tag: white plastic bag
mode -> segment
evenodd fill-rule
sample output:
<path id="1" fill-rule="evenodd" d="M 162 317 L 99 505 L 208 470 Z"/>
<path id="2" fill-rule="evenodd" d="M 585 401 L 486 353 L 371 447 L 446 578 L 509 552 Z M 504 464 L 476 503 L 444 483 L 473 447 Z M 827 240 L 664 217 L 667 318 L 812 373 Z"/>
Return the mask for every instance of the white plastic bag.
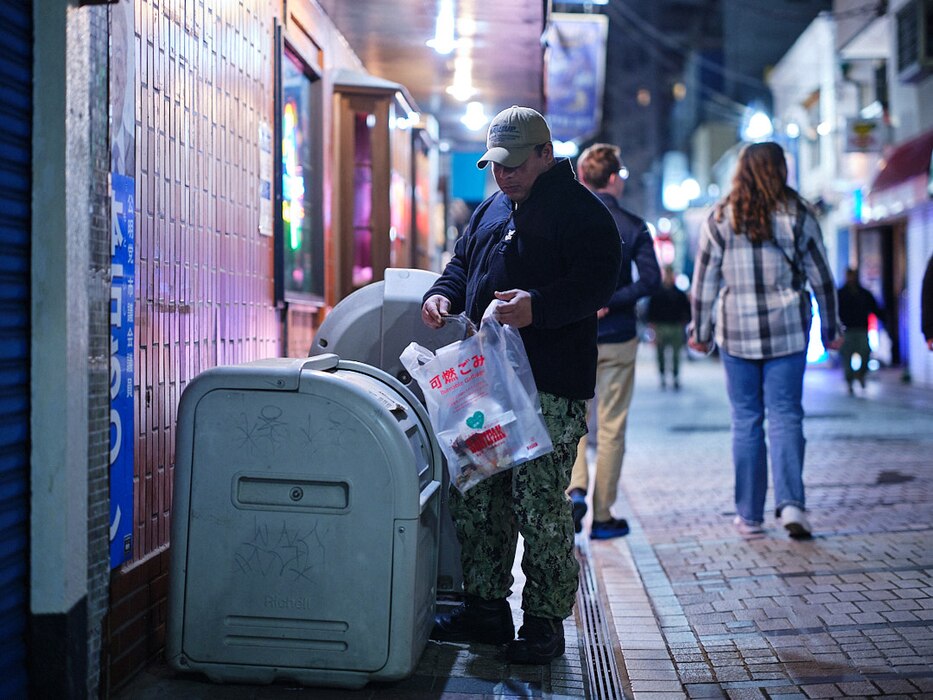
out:
<path id="1" fill-rule="evenodd" d="M 402 363 L 421 388 L 426 400 L 427 408 L 438 441 L 447 459 L 451 481 L 462 493 L 485 478 L 551 452 L 553 448 L 543 417 L 532 373 L 519 332 L 513 327 L 501 324 L 493 318 L 492 312 L 498 302 L 493 300 L 484 314 L 479 330 L 475 335 L 440 348 L 435 353 L 413 342 L 399 355 Z"/>

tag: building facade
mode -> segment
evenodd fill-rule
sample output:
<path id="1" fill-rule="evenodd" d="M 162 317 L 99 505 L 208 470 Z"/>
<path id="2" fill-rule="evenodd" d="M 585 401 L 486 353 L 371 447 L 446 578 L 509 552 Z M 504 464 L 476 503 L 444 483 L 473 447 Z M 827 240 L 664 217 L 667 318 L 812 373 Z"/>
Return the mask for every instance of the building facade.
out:
<path id="1" fill-rule="evenodd" d="M 107 696 L 159 654 L 164 644 L 177 403 L 189 380 L 210 367 L 278 356 L 306 356 L 316 329 L 330 308 L 355 289 L 381 278 L 387 266 L 437 268 L 444 221 L 435 121 L 420 113 L 404 86 L 372 77 L 315 1 L 248 0 L 72 2 L 36 0 L 28 4 L 4 2 L 0 32 L 5 38 L 0 80 L 10 98 L 4 110 L 3 247 L 0 293 L 4 427 L 0 498 L 4 555 L 0 562 L 0 629 L 4 629 L 0 696 L 72 697 Z"/>
<path id="2" fill-rule="evenodd" d="M 891 361 L 903 368 L 904 379 L 925 387 L 933 387 L 933 362 L 920 331 L 920 289 L 926 262 L 933 252 L 933 206 L 929 184 L 933 131 L 933 48 L 928 44 L 933 16 L 931 5 L 923 0 L 904 0 L 887 4 L 879 12 L 868 13 L 855 2 L 836 2 L 834 8 L 837 26 L 835 46 L 839 63 L 845 68 L 845 79 L 855 92 L 845 123 L 848 127 L 841 147 L 855 152 L 853 127 L 861 122 L 878 123 L 878 137 L 863 145 L 874 153 L 864 165 L 847 203 L 849 222 L 846 232 L 850 263 L 859 267 L 863 283 L 875 293 L 886 309 Z"/>

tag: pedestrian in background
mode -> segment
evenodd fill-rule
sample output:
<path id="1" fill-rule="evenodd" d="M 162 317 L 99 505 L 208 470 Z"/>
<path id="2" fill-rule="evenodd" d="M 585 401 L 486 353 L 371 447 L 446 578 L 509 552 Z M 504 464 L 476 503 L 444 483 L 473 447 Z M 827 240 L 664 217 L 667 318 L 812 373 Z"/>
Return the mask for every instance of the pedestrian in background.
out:
<path id="1" fill-rule="evenodd" d="M 641 298 L 652 294 L 659 288 L 660 272 L 651 237 L 645 220 L 619 206 L 628 173 L 621 162 L 619 147 L 598 142 L 583 151 L 577 162 L 579 180 L 598 197 L 609 210 L 617 226 L 622 258 L 615 291 L 606 307 L 599 312 L 596 396 L 597 441 L 595 474 L 592 500 L 594 511 L 590 537 L 594 539 L 607 539 L 626 535 L 629 530 L 627 520 L 613 516 L 611 508 L 615 502 L 625 449 L 625 437 L 628 413 L 633 394 L 636 356 L 638 347 L 635 304 Z M 580 532 L 587 507 L 589 472 L 585 436 L 580 442 L 568 492 L 572 502 L 575 532 Z M 632 273 L 633 262 L 637 272 L 637 280 Z"/>
<path id="2" fill-rule="evenodd" d="M 845 328 L 845 337 L 840 350 L 840 357 L 849 394 L 854 394 L 853 382 L 857 380 L 862 388 L 866 388 L 866 379 L 870 354 L 870 347 L 868 335 L 869 318 L 872 314 L 880 318 L 881 311 L 874 296 L 860 284 L 858 270 L 854 268 L 847 268 L 845 282 L 838 291 L 839 317 Z M 853 355 L 858 355 L 860 360 L 858 368 L 854 370 L 852 363 Z"/>
<path id="3" fill-rule="evenodd" d="M 926 270 L 922 281 L 921 300 L 921 325 L 923 334 L 928 346 L 929 350 L 933 351 L 933 254 L 928 261 Z"/>
<path id="4" fill-rule="evenodd" d="M 690 302 L 688 296 L 676 286 L 674 271 L 671 266 L 666 266 L 663 271 L 661 288 L 649 299 L 647 311 L 647 320 L 654 330 L 657 359 L 661 388 L 666 390 L 666 356 L 669 352 L 671 358 L 670 365 L 673 389 L 680 390 L 679 374 L 681 353 L 686 340 L 685 329 L 691 318 Z"/>
<path id="5" fill-rule="evenodd" d="M 451 612 L 436 615 L 433 640 L 506 644 L 505 657 L 513 663 L 544 664 L 565 653 L 563 620 L 572 615 L 579 580 L 570 503 L 565 494 L 580 437 L 586 433 L 586 400 L 593 397 L 596 373 L 596 312 L 608 302 L 618 276 L 621 254 L 615 223 L 606 208 L 576 180 L 570 161 L 554 157 L 549 127 L 542 115 L 530 108 L 514 106 L 499 113 L 489 125 L 486 152 L 477 164 L 482 169 L 490 162 L 499 191 L 479 205 L 455 246 L 455 253 L 423 300 L 422 319 L 429 327 L 440 328 L 446 315 L 465 311 L 478 327 L 485 309 L 497 298 L 496 320 L 519 328 L 537 387 L 545 422 L 554 447 L 554 452 L 488 478 L 463 493 L 451 488 L 449 504 L 460 544 L 465 602 Z M 508 599 L 519 533 L 525 541 L 521 566 L 526 578 L 522 596 L 524 619 L 516 640 Z"/>
<path id="6" fill-rule="evenodd" d="M 803 478 L 804 448 L 802 393 L 811 318 L 811 288 L 819 304 L 823 344 L 837 350 L 842 341 L 838 317 L 836 291 L 817 220 L 799 194 L 786 184 L 787 170 L 783 149 L 775 142 L 749 144 L 740 153 L 730 193 L 716 205 L 702 226 L 693 281 L 693 326 L 688 345 L 701 352 L 710 351 L 714 338 L 720 349 L 732 414 L 732 447 L 735 475 L 736 528 L 745 536 L 763 533 L 765 499 L 768 486 L 768 455 L 770 451 L 776 515 L 792 537 L 808 537 L 812 530 L 807 518 Z M 768 424 L 768 443 L 764 431 L 765 418 Z"/>

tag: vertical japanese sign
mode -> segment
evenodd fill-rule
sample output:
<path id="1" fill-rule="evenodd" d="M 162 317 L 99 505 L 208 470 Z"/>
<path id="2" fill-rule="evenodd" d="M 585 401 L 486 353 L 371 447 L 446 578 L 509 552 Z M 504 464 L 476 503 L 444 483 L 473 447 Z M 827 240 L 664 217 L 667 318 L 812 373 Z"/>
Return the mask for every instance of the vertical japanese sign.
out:
<path id="1" fill-rule="evenodd" d="M 112 274 L 110 312 L 110 523 L 110 558 L 111 568 L 118 566 L 131 556 L 132 546 L 134 451 L 134 372 L 135 240 L 134 179 L 123 175 L 112 173 L 111 228 L 111 268 Z"/>
<path id="2" fill-rule="evenodd" d="M 608 33 L 608 19 L 606 15 L 594 14 L 552 13 L 547 33 L 548 54 L 546 71 L 547 87 L 547 116 L 554 140 L 580 142 L 599 132 L 601 127 L 603 94 L 604 89 L 606 44 Z"/>
<path id="3" fill-rule="evenodd" d="M 133 398 L 135 230 L 135 94 L 136 76 L 134 12 L 134 0 L 121 0 L 110 8 L 110 54 L 109 71 L 110 93 L 111 215 L 110 389 L 110 475 L 109 484 L 110 506 L 110 566 L 115 568 L 132 556 L 134 451 L 134 405 Z"/>
<path id="4" fill-rule="evenodd" d="M 109 70 L 110 94 L 111 210 L 110 389 L 110 461 L 109 484 L 110 506 L 110 566 L 114 569 L 132 556 L 134 462 L 134 321 L 135 291 L 134 284 L 135 262 L 135 94 L 136 76 L 134 12 L 134 0 L 121 0 L 110 8 L 110 57 Z"/>

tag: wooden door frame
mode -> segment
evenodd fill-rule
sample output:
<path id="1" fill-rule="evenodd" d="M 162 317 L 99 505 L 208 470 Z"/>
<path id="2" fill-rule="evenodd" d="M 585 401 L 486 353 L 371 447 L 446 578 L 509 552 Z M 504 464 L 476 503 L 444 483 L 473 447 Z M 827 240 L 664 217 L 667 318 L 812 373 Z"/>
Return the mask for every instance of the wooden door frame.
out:
<path id="1" fill-rule="evenodd" d="M 373 234 L 371 244 L 373 281 L 384 280 L 384 271 L 389 263 L 390 200 L 389 195 L 390 169 L 389 128 L 389 108 L 394 96 L 391 91 L 334 86 L 336 159 L 335 166 L 334 216 L 333 229 L 336 239 L 334 247 L 336 279 L 334 286 L 336 298 L 329 302 L 335 304 L 355 290 L 352 279 L 353 251 L 355 144 L 355 114 L 363 112 L 375 115 L 372 145 L 372 181 L 371 222 Z"/>

